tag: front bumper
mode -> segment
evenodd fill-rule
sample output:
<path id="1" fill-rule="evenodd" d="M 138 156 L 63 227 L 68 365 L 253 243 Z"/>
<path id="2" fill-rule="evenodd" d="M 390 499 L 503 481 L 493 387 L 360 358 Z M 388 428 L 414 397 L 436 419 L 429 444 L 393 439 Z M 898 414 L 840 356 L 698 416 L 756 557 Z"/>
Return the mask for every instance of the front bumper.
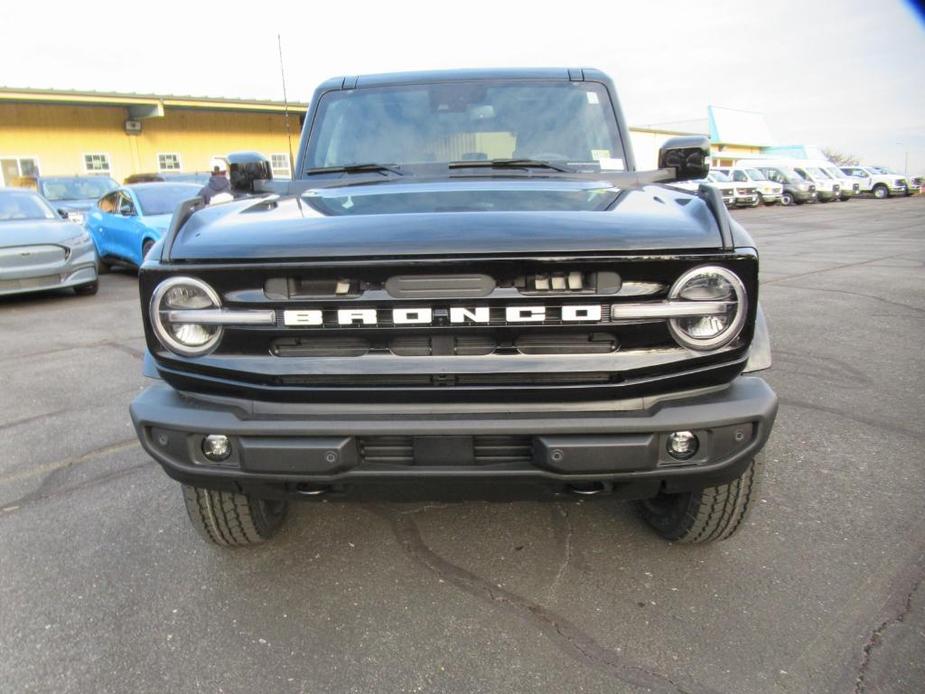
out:
<path id="1" fill-rule="evenodd" d="M 703 488 L 736 478 L 767 441 L 777 410 L 777 396 L 761 378 L 740 376 L 727 386 L 695 392 L 590 405 L 570 404 L 542 407 L 452 405 L 453 410 L 421 406 L 362 407 L 279 404 L 230 399 L 204 400 L 179 393 L 164 383 L 151 386 L 137 397 L 129 409 L 142 445 L 171 477 L 186 484 L 270 496 L 309 494 L 318 491 L 348 494 L 356 488 L 392 483 L 407 489 L 434 484 L 445 492 L 458 485 L 478 485 L 496 490 L 508 483 L 528 483 L 555 492 L 594 482 L 625 496 L 643 498 L 664 489 L 674 491 Z M 667 434 L 686 429 L 697 434 L 701 447 L 689 461 L 672 460 L 666 449 Z M 202 439 L 209 434 L 225 434 L 232 442 L 232 456 L 222 463 L 210 463 L 202 453 Z"/>
<path id="2" fill-rule="evenodd" d="M 811 201 L 815 199 L 817 194 L 815 191 L 804 191 L 795 188 L 786 192 L 790 192 L 795 201 L 800 202 L 807 202 Z"/>
<path id="3" fill-rule="evenodd" d="M 65 260 L 59 263 L 22 267 L 0 268 L 0 296 L 11 295 L 79 286 L 97 281 L 97 257 L 92 241 L 84 245 L 71 248 Z"/>

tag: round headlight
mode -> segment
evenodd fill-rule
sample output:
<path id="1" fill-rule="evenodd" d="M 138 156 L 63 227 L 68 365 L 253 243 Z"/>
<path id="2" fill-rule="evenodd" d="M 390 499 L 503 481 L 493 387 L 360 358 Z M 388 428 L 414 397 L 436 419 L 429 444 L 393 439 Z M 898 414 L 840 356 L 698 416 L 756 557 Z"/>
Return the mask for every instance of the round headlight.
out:
<path id="1" fill-rule="evenodd" d="M 689 270 L 680 276 L 669 291 L 669 300 L 684 303 L 708 302 L 702 315 L 693 315 L 670 319 L 669 326 L 672 336 L 680 345 L 697 350 L 714 350 L 726 345 L 738 336 L 745 322 L 747 311 L 747 297 L 745 287 L 737 275 L 726 268 L 715 266 L 702 266 Z"/>
<path id="2" fill-rule="evenodd" d="M 171 351 L 184 356 L 201 356 L 215 348 L 221 338 L 222 330 L 220 326 L 188 321 L 189 311 L 221 308 L 221 301 L 216 291 L 206 283 L 194 278 L 186 277 L 172 277 L 160 283 L 155 290 L 150 303 L 150 318 L 154 332 L 162 344 Z M 178 320 L 175 312 L 184 312 L 184 320 Z"/>

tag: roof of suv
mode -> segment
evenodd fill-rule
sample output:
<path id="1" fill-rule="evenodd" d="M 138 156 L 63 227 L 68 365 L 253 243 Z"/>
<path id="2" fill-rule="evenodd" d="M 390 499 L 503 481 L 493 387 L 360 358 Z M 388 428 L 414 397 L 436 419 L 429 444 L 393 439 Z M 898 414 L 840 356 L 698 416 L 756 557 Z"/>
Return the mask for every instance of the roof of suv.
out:
<path id="1" fill-rule="evenodd" d="M 350 76 L 338 76 L 325 81 L 320 87 L 326 89 L 341 89 L 435 83 L 455 81 L 469 81 L 499 79 L 509 80 L 516 79 L 568 80 L 577 81 L 606 81 L 606 76 L 601 71 L 591 68 L 476 68 L 466 69 L 403 72 Z"/>

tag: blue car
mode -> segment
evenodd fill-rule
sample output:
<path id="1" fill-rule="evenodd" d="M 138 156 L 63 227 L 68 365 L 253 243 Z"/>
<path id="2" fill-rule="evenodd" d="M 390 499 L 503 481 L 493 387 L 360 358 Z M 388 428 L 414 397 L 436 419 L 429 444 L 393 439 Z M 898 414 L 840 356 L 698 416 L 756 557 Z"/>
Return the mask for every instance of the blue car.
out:
<path id="1" fill-rule="evenodd" d="M 158 182 L 124 186 L 100 198 L 95 207 L 87 216 L 84 226 L 93 238 L 100 260 L 100 270 L 105 271 L 111 264 L 125 264 L 140 266 L 148 251 L 163 235 L 169 226 L 174 212 L 180 202 L 196 196 L 201 188 L 196 184 Z"/>

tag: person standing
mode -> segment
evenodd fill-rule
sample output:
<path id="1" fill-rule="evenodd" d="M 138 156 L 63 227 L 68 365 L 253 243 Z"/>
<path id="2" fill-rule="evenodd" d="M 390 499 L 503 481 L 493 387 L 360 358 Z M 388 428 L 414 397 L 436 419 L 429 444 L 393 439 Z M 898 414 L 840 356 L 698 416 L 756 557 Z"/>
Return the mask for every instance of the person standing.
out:
<path id="1" fill-rule="evenodd" d="M 227 164 L 224 159 L 218 158 L 213 158 L 211 162 L 212 173 L 208 182 L 199 192 L 199 196 L 203 198 L 206 204 L 210 204 L 215 196 L 222 195 L 224 200 L 226 195 L 233 197 L 233 193 L 231 187 L 228 177 L 228 169 Z"/>

